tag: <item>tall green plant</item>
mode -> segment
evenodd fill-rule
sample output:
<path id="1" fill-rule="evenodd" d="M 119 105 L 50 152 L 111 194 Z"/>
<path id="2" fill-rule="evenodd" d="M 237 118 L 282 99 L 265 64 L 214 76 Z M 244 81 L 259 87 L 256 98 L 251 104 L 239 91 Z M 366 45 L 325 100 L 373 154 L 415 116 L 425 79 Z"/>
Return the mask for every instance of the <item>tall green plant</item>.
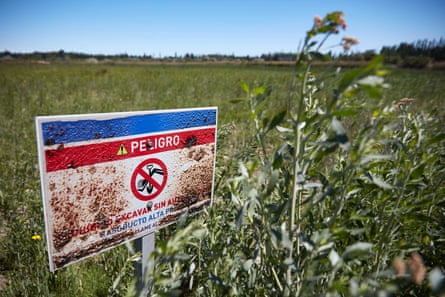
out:
<path id="1" fill-rule="evenodd" d="M 330 36 L 347 27 L 342 12 L 333 12 L 322 18 L 316 18 L 297 55 L 295 76 L 290 88 L 287 108 L 274 110 L 265 107 L 273 89 L 261 86 L 252 88 L 242 83 L 247 98 L 233 101 L 246 104 L 255 128 L 253 141 L 237 159 L 237 171 L 233 173 L 218 190 L 216 201 L 207 218 L 195 220 L 195 227 L 172 238 L 174 249 L 168 243 L 157 250 L 158 273 L 164 277 L 155 284 L 154 291 L 159 295 L 246 296 L 387 296 L 393 293 L 409 296 L 443 293 L 443 253 L 440 248 L 443 244 L 444 196 L 444 133 L 431 134 L 441 126 L 437 119 L 425 113 L 413 114 L 407 107 L 411 100 L 404 99 L 392 108 L 384 106 L 380 99 L 388 86 L 384 81 L 383 57 L 377 56 L 365 67 L 342 71 L 328 69 L 320 74 L 313 69 L 314 59 L 326 59 L 319 52 Z M 358 40 L 346 37 L 339 43 L 346 50 Z M 325 83 L 333 79 L 337 84 L 332 90 L 323 90 Z"/>

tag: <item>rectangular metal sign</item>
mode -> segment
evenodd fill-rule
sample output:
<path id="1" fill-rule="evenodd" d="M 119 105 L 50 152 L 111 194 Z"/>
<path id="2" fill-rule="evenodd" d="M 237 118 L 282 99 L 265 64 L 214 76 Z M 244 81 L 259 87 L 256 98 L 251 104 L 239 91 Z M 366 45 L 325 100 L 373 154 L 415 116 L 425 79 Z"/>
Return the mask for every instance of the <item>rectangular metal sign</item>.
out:
<path id="1" fill-rule="evenodd" d="M 50 267 L 52 271 L 130 240 L 142 237 L 174 222 L 184 213 L 195 213 L 210 205 L 212 199 L 216 151 L 217 107 L 204 108 L 115 113 L 36 117 L 36 126 L 42 193 Z"/>

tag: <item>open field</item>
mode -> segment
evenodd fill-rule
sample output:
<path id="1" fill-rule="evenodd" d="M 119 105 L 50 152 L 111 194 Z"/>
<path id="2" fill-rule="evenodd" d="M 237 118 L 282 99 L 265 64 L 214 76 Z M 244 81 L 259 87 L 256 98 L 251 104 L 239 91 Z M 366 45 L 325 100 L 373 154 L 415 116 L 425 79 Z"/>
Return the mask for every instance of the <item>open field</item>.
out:
<path id="1" fill-rule="evenodd" d="M 228 177 L 223 174 L 229 165 L 234 166 L 228 159 L 237 157 L 250 150 L 255 131 L 247 106 L 232 103 L 233 99 L 247 97 L 239 83 L 244 82 L 251 87 L 263 85 L 272 86 L 272 93 L 263 108 L 265 116 L 286 108 L 294 68 L 253 65 L 74 65 L 66 64 L 49 65 L 0 63 L 0 251 L 0 295 L 11 296 L 122 296 L 131 280 L 131 263 L 127 261 L 129 253 L 125 245 L 52 274 L 48 270 L 35 134 L 34 117 L 40 115 L 76 114 L 181 108 L 188 107 L 219 106 L 218 125 L 220 129 L 217 160 L 217 177 L 223 185 Z M 382 102 L 375 106 L 391 105 L 406 97 L 414 99 L 409 108 L 413 112 L 424 112 L 432 114 L 440 122 L 445 122 L 445 71 L 429 71 L 392 69 L 386 81 L 391 85 L 382 95 Z M 319 93 L 321 98 L 331 96 L 332 86 L 338 82 L 338 78 L 331 78 Z M 174 226 L 160 232 L 158 242 L 165 240 L 176 231 Z M 215 194 L 216 199 L 221 199 L 229 191 L 221 186 Z M 360 119 L 351 119 L 346 125 L 352 129 L 361 125 Z M 316 68 L 313 73 L 321 76 L 327 69 Z M 222 204 L 215 203 L 215 208 L 225 208 Z M 370 98 L 368 105 L 372 105 L 375 99 Z M 208 214 L 203 214 L 201 219 L 205 221 Z M 368 100 L 364 96 L 361 101 Z"/>

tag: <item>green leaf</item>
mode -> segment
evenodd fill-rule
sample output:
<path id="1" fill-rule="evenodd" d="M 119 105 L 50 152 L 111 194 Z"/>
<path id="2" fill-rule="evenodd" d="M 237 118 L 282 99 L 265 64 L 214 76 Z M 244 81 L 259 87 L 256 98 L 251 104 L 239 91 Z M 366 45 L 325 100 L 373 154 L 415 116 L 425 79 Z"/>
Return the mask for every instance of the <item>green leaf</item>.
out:
<path id="1" fill-rule="evenodd" d="M 256 211 L 256 207 L 261 207 L 261 205 L 257 199 L 252 197 L 251 198 L 248 203 L 247 213 L 247 217 L 248 217 L 250 221 L 253 221 L 253 218 L 257 215 Z M 256 190 L 253 190 L 248 193 L 253 193 L 251 194 L 255 193 L 255 195 L 257 194 Z"/>
<path id="2" fill-rule="evenodd" d="M 334 112 L 331 114 L 337 117 L 347 117 L 357 115 L 359 111 L 356 109 L 343 109 Z"/>
<path id="3" fill-rule="evenodd" d="M 406 224 L 411 224 L 409 223 L 416 224 L 427 224 L 434 223 L 435 220 L 437 220 L 433 217 L 421 213 L 411 212 L 407 212 L 409 213 L 404 213 L 403 223 Z"/>
<path id="4" fill-rule="evenodd" d="M 376 55 L 368 64 L 365 68 L 364 71 L 366 72 L 370 72 L 374 70 L 377 70 L 382 64 L 384 60 L 384 55 Z"/>
<path id="5" fill-rule="evenodd" d="M 250 93 L 250 89 L 246 83 L 244 82 L 240 82 L 240 86 L 246 94 L 247 95 L 251 94 Z"/>
<path id="6" fill-rule="evenodd" d="M 382 97 L 383 91 L 379 88 L 374 86 L 368 85 L 361 85 L 360 88 L 368 95 L 372 98 L 376 99 L 380 99 Z"/>
<path id="7" fill-rule="evenodd" d="M 319 33 L 327 33 L 332 31 L 332 30 L 331 26 L 330 26 L 324 25 L 326 26 L 323 26 L 320 28 L 318 30 Z"/>
<path id="8" fill-rule="evenodd" d="M 253 93 L 254 96 L 256 96 L 264 94 L 267 89 L 265 86 L 259 86 L 261 87 L 254 88 Z"/>
<path id="9" fill-rule="evenodd" d="M 289 206 L 288 200 L 283 200 L 285 201 L 282 201 L 274 203 L 267 205 L 267 210 L 268 212 L 271 216 L 271 222 L 274 224 L 278 222 L 282 215 L 286 213 L 286 211 Z"/>
<path id="10" fill-rule="evenodd" d="M 339 295 L 337 296 L 347 296 L 350 290 L 349 289 L 349 285 L 348 287 L 346 283 L 345 285 L 345 279 L 341 279 L 337 281 L 335 281 L 332 283 L 332 287 Z"/>
<path id="11" fill-rule="evenodd" d="M 267 194 L 269 194 L 274 190 L 277 183 L 279 179 L 279 174 L 278 170 L 273 170 L 269 177 L 269 180 L 267 186 Z"/>
<path id="12" fill-rule="evenodd" d="M 289 133 L 293 131 L 293 130 L 288 128 L 277 125 L 276 127 L 279 132 L 282 133 Z"/>
<path id="13" fill-rule="evenodd" d="M 331 124 L 331 126 L 336 135 L 341 135 L 346 134 L 346 132 L 343 126 L 339 120 L 338 121 L 336 117 L 333 117 Z"/>
<path id="14" fill-rule="evenodd" d="M 393 160 L 394 158 L 394 157 L 390 155 L 374 154 L 369 154 L 364 156 L 360 163 L 360 165 L 363 165 L 370 162 L 378 162 L 382 161 Z"/>
<path id="15" fill-rule="evenodd" d="M 426 164 L 425 163 L 421 163 L 421 164 L 415 167 L 411 170 L 410 177 L 412 179 L 417 179 L 423 175 L 424 170 L 426 166 Z"/>
<path id="16" fill-rule="evenodd" d="M 357 78 L 362 74 L 363 70 L 361 69 L 354 69 L 347 71 L 343 76 L 343 77 L 340 82 L 339 87 L 338 87 L 340 92 L 342 92 Z"/>
<path id="17" fill-rule="evenodd" d="M 275 115 L 270 122 L 268 126 L 267 131 L 269 131 L 273 129 L 282 122 L 287 113 L 287 110 L 282 110 L 282 111 Z"/>
<path id="18" fill-rule="evenodd" d="M 245 217 L 248 205 L 248 203 L 245 203 L 242 208 L 238 211 L 236 219 L 236 229 L 239 230 L 240 230 L 244 220 L 244 216 Z"/>
<path id="19" fill-rule="evenodd" d="M 255 106 L 257 106 L 263 102 L 271 93 L 272 92 L 272 88 L 270 87 L 266 87 L 262 86 L 254 89 L 254 98 L 256 103 Z"/>
<path id="20" fill-rule="evenodd" d="M 273 248 L 278 248 L 279 244 L 279 243 L 281 240 L 281 232 L 278 230 L 273 226 L 270 229 L 270 233 L 272 245 L 275 247 Z"/>
<path id="21" fill-rule="evenodd" d="M 428 186 L 423 179 L 424 178 L 418 178 L 420 179 L 409 180 L 411 181 L 407 182 L 407 186 L 414 187 L 418 189 L 423 190 L 427 188 Z"/>
<path id="22" fill-rule="evenodd" d="M 361 256 L 365 256 L 370 254 L 372 247 L 373 249 L 373 244 L 366 242 L 358 242 L 356 243 L 351 245 L 346 248 L 342 255 L 342 258 L 346 260 L 353 259 Z"/>
<path id="23" fill-rule="evenodd" d="M 336 151 L 339 145 L 337 142 L 328 141 L 324 141 L 319 143 L 319 148 L 313 155 L 314 162 L 320 162 L 323 158 Z"/>
<path id="24" fill-rule="evenodd" d="M 249 271 L 254 262 L 252 259 L 250 259 L 246 260 L 243 264 L 243 268 L 245 271 Z"/>
<path id="25" fill-rule="evenodd" d="M 338 89 L 339 93 L 343 93 L 353 82 L 372 73 L 380 67 L 383 61 L 383 55 L 378 55 L 372 59 L 365 68 L 361 68 L 355 69 L 350 70 L 345 73 L 338 87 Z"/>
<path id="26" fill-rule="evenodd" d="M 290 239 L 289 238 L 289 234 L 287 230 L 282 229 L 282 239 L 281 243 L 283 247 L 289 250 L 292 248 L 292 243 Z"/>
<path id="27" fill-rule="evenodd" d="M 333 249 L 332 249 L 329 254 L 328 257 L 331 263 L 331 264 L 333 267 L 336 266 L 340 259 L 340 258 L 337 252 Z"/>
<path id="28" fill-rule="evenodd" d="M 205 236 L 203 235 L 206 235 L 207 232 L 206 229 L 202 228 L 204 229 L 198 229 L 194 230 L 192 234 L 193 236 L 193 237 L 197 238 L 201 238 Z"/>
<path id="29" fill-rule="evenodd" d="M 340 121 L 337 120 L 336 117 L 333 117 L 332 121 L 331 126 L 336 135 L 336 140 L 340 145 L 341 147 L 345 149 L 349 148 L 349 139 L 343 126 Z"/>
<path id="30" fill-rule="evenodd" d="M 373 176 L 372 177 L 372 182 L 379 187 L 385 189 L 389 189 L 387 190 L 394 188 L 389 184 L 387 183 L 383 180 L 377 177 Z"/>
<path id="31" fill-rule="evenodd" d="M 338 18 L 338 16 L 343 14 L 343 12 L 341 11 L 333 11 L 329 13 L 325 16 L 325 19 L 330 21 L 331 22 L 337 22 Z"/>
<path id="32" fill-rule="evenodd" d="M 312 189 L 321 188 L 324 186 L 320 183 L 312 182 L 308 182 L 303 185 L 303 189 Z"/>
<path id="33" fill-rule="evenodd" d="M 441 141 L 445 139 L 445 133 L 440 133 L 429 140 L 427 146 L 429 146 L 436 143 Z"/>
<path id="34" fill-rule="evenodd" d="M 334 245 L 334 242 L 330 242 L 321 246 L 316 250 L 318 253 L 322 253 L 326 252 L 326 251 L 331 249 Z"/>

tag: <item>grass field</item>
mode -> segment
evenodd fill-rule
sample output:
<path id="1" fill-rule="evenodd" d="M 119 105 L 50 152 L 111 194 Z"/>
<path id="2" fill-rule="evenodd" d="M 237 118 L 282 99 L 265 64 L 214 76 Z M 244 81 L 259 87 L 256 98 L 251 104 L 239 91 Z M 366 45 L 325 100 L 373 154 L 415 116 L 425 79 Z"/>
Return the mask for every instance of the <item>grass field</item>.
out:
<path id="1" fill-rule="evenodd" d="M 40 115 L 77 114 L 181 108 L 185 107 L 218 106 L 219 113 L 218 125 L 222 131 L 217 159 L 219 166 L 227 166 L 227 160 L 248 150 L 254 133 L 254 127 L 249 118 L 249 109 L 243 105 L 230 103 L 233 99 L 246 97 L 239 83 L 244 82 L 249 86 L 272 85 L 272 92 L 264 108 L 266 114 L 286 107 L 289 91 L 294 69 L 290 67 L 235 65 L 80 65 L 61 64 L 49 65 L 0 63 L 0 275 L 0 296 L 122 296 L 131 280 L 131 272 L 128 252 L 125 245 L 64 269 L 53 274 L 49 272 L 46 251 L 34 122 L 34 117 Z M 386 80 L 392 86 L 384 92 L 381 99 L 389 106 L 404 97 L 415 98 L 410 107 L 412 111 L 431 113 L 441 121 L 445 120 L 445 71 L 393 70 Z M 168 240 L 168 235 L 175 232 L 175 226 L 159 233 L 159 241 Z M 359 119 L 348 123 L 352 127 L 361 124 Z M 331 91 L 328 81 L 322 93 Z M 221 199 L 224 193 L 215 192 L 216 199 Z M 323 68 L 316 68 L 315 73 L 323 73 Z M 220 175 L 224 168 L 219 167 L 216 172 Z"/>

